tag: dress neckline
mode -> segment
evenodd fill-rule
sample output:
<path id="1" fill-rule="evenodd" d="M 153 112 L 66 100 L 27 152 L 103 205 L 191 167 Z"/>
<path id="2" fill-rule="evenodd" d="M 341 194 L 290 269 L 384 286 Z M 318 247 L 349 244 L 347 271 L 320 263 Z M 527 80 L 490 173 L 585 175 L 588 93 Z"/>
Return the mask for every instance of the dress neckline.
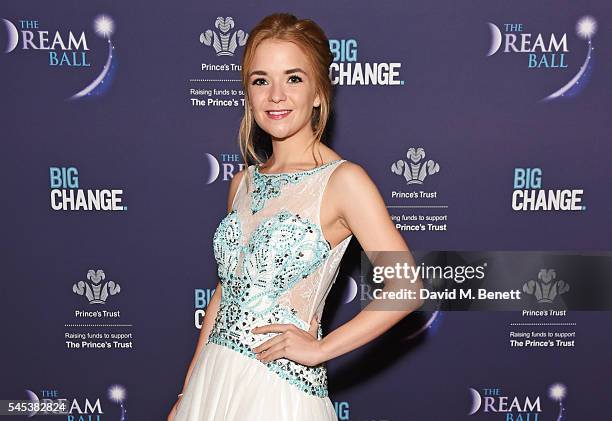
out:
<path id="1" fill-rule="evenodd" d="M 343 160 L 345 159 L 340 158 L 321 165 L 317 167 L 305 170 L 291 172 L 269 173 L 264 173 L 260 172 L 260 164 L 255 164 L 255 173 L 260 175 L 274 177 L 274 176 L 293 175 L 298 175 L 310 173 L 315 172 L 332 164 Z"/>

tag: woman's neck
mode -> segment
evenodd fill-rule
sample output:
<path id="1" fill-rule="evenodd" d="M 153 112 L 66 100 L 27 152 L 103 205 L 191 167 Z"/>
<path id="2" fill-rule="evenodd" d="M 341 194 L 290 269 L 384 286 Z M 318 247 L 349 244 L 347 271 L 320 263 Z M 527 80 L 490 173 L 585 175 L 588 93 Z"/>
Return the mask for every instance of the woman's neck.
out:
<path id="1" fill-rule="evenodd" d="M 315 156 L 318 161 L 322 161 L 324 156 L 324 151 L 319 141 L 314 144 L 314 135 L 312 130 L 307 130 L 309 127 L 287 138 L 279 138 L 271 137 L 272 143 L 272 155 L 268 161 L 266 167 L 283 168 L 302 165 L 311 163 L 315 163 Z"/>

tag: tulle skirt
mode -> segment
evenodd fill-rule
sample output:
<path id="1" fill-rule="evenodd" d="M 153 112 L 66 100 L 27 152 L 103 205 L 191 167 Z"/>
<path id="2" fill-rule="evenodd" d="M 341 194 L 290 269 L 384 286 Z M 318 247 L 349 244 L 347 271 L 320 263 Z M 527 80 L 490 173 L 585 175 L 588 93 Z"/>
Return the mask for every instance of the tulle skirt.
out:
<path id="1" fill-rule="evenodd" d="M 261 362 L 226 347 L 213 343 L 207 343 L 198 358 L 178 406 L 175 421 L 337 421 L 337 417 L 329 397 L 322 398 L 302 391 L 271 371 Z"/>

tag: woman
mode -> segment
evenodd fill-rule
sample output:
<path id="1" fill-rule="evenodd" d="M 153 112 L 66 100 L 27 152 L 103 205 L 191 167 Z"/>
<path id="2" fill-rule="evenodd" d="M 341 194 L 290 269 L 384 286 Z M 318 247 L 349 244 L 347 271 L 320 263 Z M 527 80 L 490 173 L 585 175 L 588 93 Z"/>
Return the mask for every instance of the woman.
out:
<path id="1" fill-rule="evenodd" d="M 245 89 L 245 112 L 240 131 L 240 147 L 245 162 L 256 162 L 234 176 L 229 188 L 228 213 L 214 233 L 213 247 L 220 280 L 208 306 L 195 354 L 188 371 L 183 390 L 167 418 L 174 421 L 247 420 L 283 421 L 294 420 L 337 420 L 327 389 L 325 361 L 348 352 L 376 338 L 412 311 L 364 311 L 323 338 L 319 322 L 327 295 L 337 275 L 339 262 L 353 234 L 365 250 L 408 251 L 407 245 L 392 223 L 381 196 L 366 172 L 358 165 L 343 159 L 321 141 L 330 112 L 332 89 L 328 73 L 332 59 L 327 38 L 319 26 L 309 20 L 299 20 L 290 14 L 274 14 L 263 19 L 250 33 L 243 56 L 242 79 Z M 271 157 L 264 162 L 258 150 L 256 130 L 263 131 L 272 147 Z"/>

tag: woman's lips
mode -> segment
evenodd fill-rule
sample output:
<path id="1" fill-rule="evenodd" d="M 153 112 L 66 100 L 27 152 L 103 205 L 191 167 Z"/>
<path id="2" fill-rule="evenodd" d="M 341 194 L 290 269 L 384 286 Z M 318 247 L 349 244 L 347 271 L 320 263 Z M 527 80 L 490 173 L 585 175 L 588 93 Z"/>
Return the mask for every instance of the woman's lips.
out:
<path id="1" fill-rule="evenodd" d="M 266 115 L 270 118 L 275 120 L 279 120 L 284 118 L 290 114 L 291 110 L 272 110 L 270 111 L 266 111 Z"/>

